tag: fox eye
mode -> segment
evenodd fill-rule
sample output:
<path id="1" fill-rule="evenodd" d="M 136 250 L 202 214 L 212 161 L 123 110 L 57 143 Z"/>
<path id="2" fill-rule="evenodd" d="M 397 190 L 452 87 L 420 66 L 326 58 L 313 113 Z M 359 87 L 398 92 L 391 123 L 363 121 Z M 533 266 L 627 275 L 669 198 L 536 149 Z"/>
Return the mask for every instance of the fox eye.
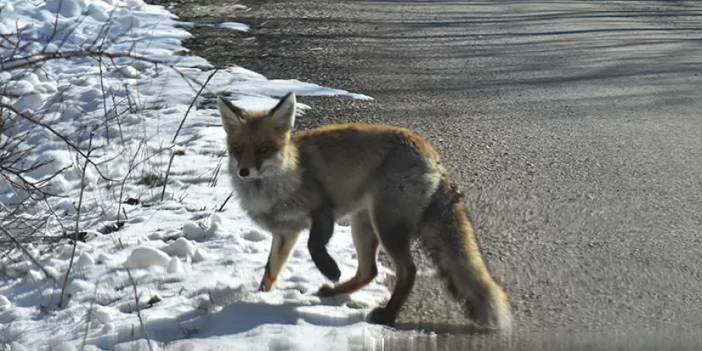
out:
<path id="1" fill-rule="evenodd" d="M 243 150 L 243 146 L 239 144 L 231 144 L 230 149 L 233 154 L 238 157 L 239 156 L 242 154 Z"/>
<path id="2" fill-rule="evenodd" d="M 261 145 L 263 146 L 258 146 L 256 149 L 256 153 L 261 154 L 265 154 L 272 153 L 274 150 L 274 148 L 270 146 L 266 145 Z"/>

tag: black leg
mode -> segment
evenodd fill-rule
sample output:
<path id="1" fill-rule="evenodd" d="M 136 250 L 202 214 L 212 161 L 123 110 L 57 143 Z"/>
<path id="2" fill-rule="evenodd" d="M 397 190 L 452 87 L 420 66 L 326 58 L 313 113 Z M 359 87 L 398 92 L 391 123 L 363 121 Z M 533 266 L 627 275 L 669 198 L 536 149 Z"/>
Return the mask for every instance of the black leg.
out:
<path id="1" fill-rule="evenodd" d="M 314 211 L 311 215 L 312 221 L 308 243 L 308 248 L 313 261 L 322 274 L 332 281 L 337 282 L 340 277 L 340 271 L 337 264 L 327 251 L 326 246 L 333 234 L 334 224 L 334 219 L 333 210 L 330 206 Z"/>

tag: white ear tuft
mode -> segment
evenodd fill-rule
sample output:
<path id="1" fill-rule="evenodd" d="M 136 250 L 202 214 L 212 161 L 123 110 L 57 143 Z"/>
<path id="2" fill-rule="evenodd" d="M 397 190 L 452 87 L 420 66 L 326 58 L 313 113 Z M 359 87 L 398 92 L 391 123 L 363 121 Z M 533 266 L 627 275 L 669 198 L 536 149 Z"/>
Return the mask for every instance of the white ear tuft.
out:
<path id="1" fill-rule="evenodd" d="M 236 129 L 241 125 L 241 121 L 244 117 L 244 112 L 222 96 L 218 96 L 218 105 L 222 121 L 223 126 L 226 132 L 229 133 Z"/>
<path id="2" fill-rule="evenodd" d="M 270 117 L 281 127 L 288 129 L 292 129 L 294 125 L 295 120 L 296 106 L 296 98 L 294 92 L 289 92 L 286 96 L 282 98 L 279 102 L 270 112 Z"/>

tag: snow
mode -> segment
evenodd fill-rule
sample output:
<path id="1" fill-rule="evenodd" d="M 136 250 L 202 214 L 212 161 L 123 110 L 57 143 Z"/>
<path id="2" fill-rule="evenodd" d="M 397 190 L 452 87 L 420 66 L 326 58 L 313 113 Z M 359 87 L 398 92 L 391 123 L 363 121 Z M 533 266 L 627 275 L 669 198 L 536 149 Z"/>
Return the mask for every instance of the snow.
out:
<path id="1" fill-rule="evenodd" d="M 12 306 L 11 302 L 4 296 L 2 295 L 0 295 L 0 311 L 4 311 L 10 309 Z"/>
<path id="2" fill-rule="evenodd" d="M 250 27 L 247 25 L 242 23 L 234 22 L 223 22 L 218 25 L 220 28 L 224 28 L 239 31 L 245 32 L 249 31 Z"/>
<path id="3" fill-rule="evenodd" d="M 215 214 L 211 214 L 209 222 L 209 225 L 199 224 L 192 222 L 185 223 L 183 227 L 183 233 L 187 239 L 194 240 L 202 240 L 211 235 L 218 229 L 221 222 L 221 220 L 219 216 Z"/>
<path id="4" fill-rule="evenodd" d="M 124 263 L 125 268 L 147 268 L 153 266 L 160 266 L 164 268 L 168 267 L 171 260 L 168 254 L 158 249 L 147 247 L 138 247 L 133 250 Z"/>
<path id="5" fill-rule="evenodd" d="M 86 252 L 82 252 L 84 253 L 81 253 L 76 262 L 74 268 L 78 271 L 84 270 L 85 269 L 95 264 L 94 260 L 90 254 Z"/>
<path id="6" fill-rule="evenodd" d="M 380 350 L 387 349 L 387 345 L 392 345 L 388 339 L 399 339 L 398 333 L 393 337 L 391 329 L 379 327 L 371 328 L 362 323 L 329 327 L 302 322 L 295 325 L 279 325 L 268 327 L 257 327 L 247 332 L 233 335 L 213 336 L 205 339 L 196 338 L 171 342 L 164 348 L 154 348 L 154 350 L 182 351 L 203 350 L 219 350 L 223 351 L 234 350 L 260 351 L 279 350 Z M 144 339 L 123 344 L 114 350 L 149 350 Z M 406 332 L 401 334 L 405 345 L 412 345 L 411 340 L 420 337 L 418 332 Z"/>
<path id="7" fill-rule="evenodd" d="M 314 294 L 326 281 L 311 262 L 305 244 L 307 233 L 303 233 L 273 292 L 257 291 L 271 243 L 271 235 L 254 225 L 238 205 L 236 195 L 219 211 L 231 191 L 226 167 L 226 148 L 215 99 L 221 93 L 246 109 L 268 108 L 291 89 L 300 95 L 341 95 L 356 99 L 370 99 L 366 96 L 295 80 L 270 79 L 239 66 L 217 70 L 179 131 L 179 127 L 197 91 L 214 70 L 202 57 L 177 54 L 187 52 L 180 42 L 191 36 L 165 8 L 145 4 L 142 0 L 112 1 L 90 0 L 51 0 L 44 4 L 19 0 L 1 0 L 0 33 L 9 34 L 22 27 L 22 39 L 37 41 L 13 54 L 0 46 L 2 60 L 53 52 L 85 49 L 102 29 L 107 28 L 104 47 L 110 53 L 130 53 L 162 62 L 160 66 L 127 56 L 104 61 L 101 68 L 94 59 L 49 60 L 38 70 L 17 69 L 0 73 L 0 79 L 10 97 L 2 101 L 39 116 L 86 152 L 91 136 L 99 168 L 87 167 L 80 225 L 87 241 L 76 243 L 76 252 L 62 308 L 57 305 L 73 250 L 73 242 L 65 239 L 48 247 L 26 247 L 54 278 L 50 278 L 17 249 L 0 259 L 3 277 L 0 281 L 0 343 L 14 350 L 78 350 L 85 339 L 86 349 L 147 350 L 147 342 L 136 312 L 140 313 L 155 350 L 229 350 L 231 345 L 252 350 L 285 349 L 350 349 L 382 347 L 384 338 L 428 337 L 416 332 L 401 332 L 363 322 L 368 311 L 386 300 L 390 293 L 383 283 L 392 272 L 382 266 L 374 283 L 347 298 L 321 299 Z M 13 126 L 9 133 L 31 132 L 25 143 L 34 148 L 29 161 L 53 161 L 26 176 L 39 180 L 67 166 L 49 185 L 63 196 L 48 199 L 57 216 L 48 223 L 49 234 L 60 235 L 64 225 L 71 236 L 77 210 L 84 159 L 53 134 L 25 123 Z M 348 227 L 337 227 L 328 248 L 340 265 L 343 280 L 355 273 L 355 255 Z M 0 181 L 0 205 L 12 206 L 22 196 Z M 38 217 L 48 212 L 44 203 L 39 203 L 25 214 Z M 165 193 L 161 184 L 173 150 L 174 154 Z M 120 121 L 105 125 L 105 114 Z M 60 30 L 53 32 L 54 21 Z"/>
<path id="8" fill-rule="evenodd" d="M 197 248 L 195 244 L 187 239 L 181 237 L 176 240 L 172 243 L 162 248 L 162 250 L 168 254 L 173 256 L 177 256 L 182 258 L 189 257 L 193 257 L 197 251 Z"/>

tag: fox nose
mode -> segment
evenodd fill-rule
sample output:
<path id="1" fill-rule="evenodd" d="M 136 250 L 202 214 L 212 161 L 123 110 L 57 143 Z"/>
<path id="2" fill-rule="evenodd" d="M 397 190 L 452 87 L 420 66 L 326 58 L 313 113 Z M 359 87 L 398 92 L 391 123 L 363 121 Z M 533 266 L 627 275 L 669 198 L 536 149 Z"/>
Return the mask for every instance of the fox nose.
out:
<path id="1" fill-rule="evenodd" d="M 250 174 L 250 172 L 248 168 L 241 168 L 238 173 L 241 178 L 245 178 L 249 176 Z"/>

